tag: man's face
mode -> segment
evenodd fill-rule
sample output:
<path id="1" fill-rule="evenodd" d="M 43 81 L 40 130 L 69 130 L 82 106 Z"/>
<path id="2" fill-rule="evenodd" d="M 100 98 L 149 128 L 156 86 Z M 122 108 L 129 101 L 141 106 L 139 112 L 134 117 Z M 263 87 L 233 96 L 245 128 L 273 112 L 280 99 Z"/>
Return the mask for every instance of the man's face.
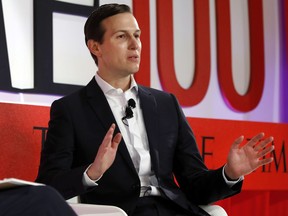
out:
<path id="1" fill-rule="evenodd" d="M 98 65 L 100 72 L 108 73 L 116 78 L 122 78 L 135 73 L 139 70 L 140 62 L 141 49 L 140 32 L 137 21 L 131 13 L 122 13 L 109 17 L 102 21 L 102 27 L 106 30 L 103 39 L 103 43 L 99 45 L 99 51 L 97 55 L 98 59 Z"/>

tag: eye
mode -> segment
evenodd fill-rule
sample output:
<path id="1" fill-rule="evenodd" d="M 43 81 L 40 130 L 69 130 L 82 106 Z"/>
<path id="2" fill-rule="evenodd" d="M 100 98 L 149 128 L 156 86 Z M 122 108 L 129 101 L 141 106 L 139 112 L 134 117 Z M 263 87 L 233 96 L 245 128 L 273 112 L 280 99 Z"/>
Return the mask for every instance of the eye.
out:
<path id="1" fill-rule="evenodd" d="M 134 37 L 137 39 L 139 39 L 141 34 L 141 31 L 138 31 L 134 33 Z"/>
<path id="2" fill-rule="evenodd" d="M 140 34 L 136 34 L 133 36 L 137 39 L 141 38 L 140 37 Z"/>
<path id="3" fill-rule="evenodd" d="M 120 39 L 125 39 L 126 37 L 126 35 L 125 34 L 121 34 L 116 37 Z"/>

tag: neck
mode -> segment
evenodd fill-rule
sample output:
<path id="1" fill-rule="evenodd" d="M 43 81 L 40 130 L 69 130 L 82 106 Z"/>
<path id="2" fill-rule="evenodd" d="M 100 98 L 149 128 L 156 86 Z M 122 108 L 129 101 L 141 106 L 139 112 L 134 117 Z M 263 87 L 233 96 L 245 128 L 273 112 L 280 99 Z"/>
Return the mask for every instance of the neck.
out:
<path id="1" fill-rule="evenodd" d="M 130 88 L 131 82 L 131 75 L 123 77 L 119 77 L 117 78 L 114 76 L 105 76 L 100 72 L 98 70 L 98 74 L 101 78 L 112 86 L 117 89 L 119 88 L 123 90 L 123 92 L 124 92 Z"/>

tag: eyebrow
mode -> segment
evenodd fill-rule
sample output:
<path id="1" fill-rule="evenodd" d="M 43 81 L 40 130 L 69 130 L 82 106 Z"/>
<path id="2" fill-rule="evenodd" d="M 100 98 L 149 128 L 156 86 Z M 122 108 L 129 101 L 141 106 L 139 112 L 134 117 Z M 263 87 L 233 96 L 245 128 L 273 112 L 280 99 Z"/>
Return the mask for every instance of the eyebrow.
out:
<path id="1" fill-rule="evenodd" d="M 123 33 L 131 32 L 128 30 L 118 30 L 113 33 L 114 34 L 121 32 L 125 32 Z M 134 31 L 133 34 L 136 33 L 141 33 L 141 31 L 142 30 L 138 29 Z"/>

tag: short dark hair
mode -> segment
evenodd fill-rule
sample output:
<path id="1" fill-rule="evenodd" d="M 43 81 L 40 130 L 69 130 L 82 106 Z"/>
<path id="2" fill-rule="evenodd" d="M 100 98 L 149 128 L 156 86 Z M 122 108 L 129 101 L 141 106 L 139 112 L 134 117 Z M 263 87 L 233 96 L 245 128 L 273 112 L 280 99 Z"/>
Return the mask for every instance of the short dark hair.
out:
<path id="1" fill-rule="evenodd" d="M 111 4 L 106 4 L 102 5 L 92 12 L 90 16 L 88 18 L 86 22 L 84 28 L 85 40 L 86 46 L 89 39 L 92 39 L 100 43 L 100 45 L 103 41 L 103 37 L 106 30 L 105 30 L 101 24 L 102 21 L 107 18 L 111 16 L 113 16 L 120 13 L 132 13 L 130 7 L 124 4 L 117 4 L 115 3 Z M 91 54 L 97 64 L 98 64 L 97 57 L 92 54 Z"/>

